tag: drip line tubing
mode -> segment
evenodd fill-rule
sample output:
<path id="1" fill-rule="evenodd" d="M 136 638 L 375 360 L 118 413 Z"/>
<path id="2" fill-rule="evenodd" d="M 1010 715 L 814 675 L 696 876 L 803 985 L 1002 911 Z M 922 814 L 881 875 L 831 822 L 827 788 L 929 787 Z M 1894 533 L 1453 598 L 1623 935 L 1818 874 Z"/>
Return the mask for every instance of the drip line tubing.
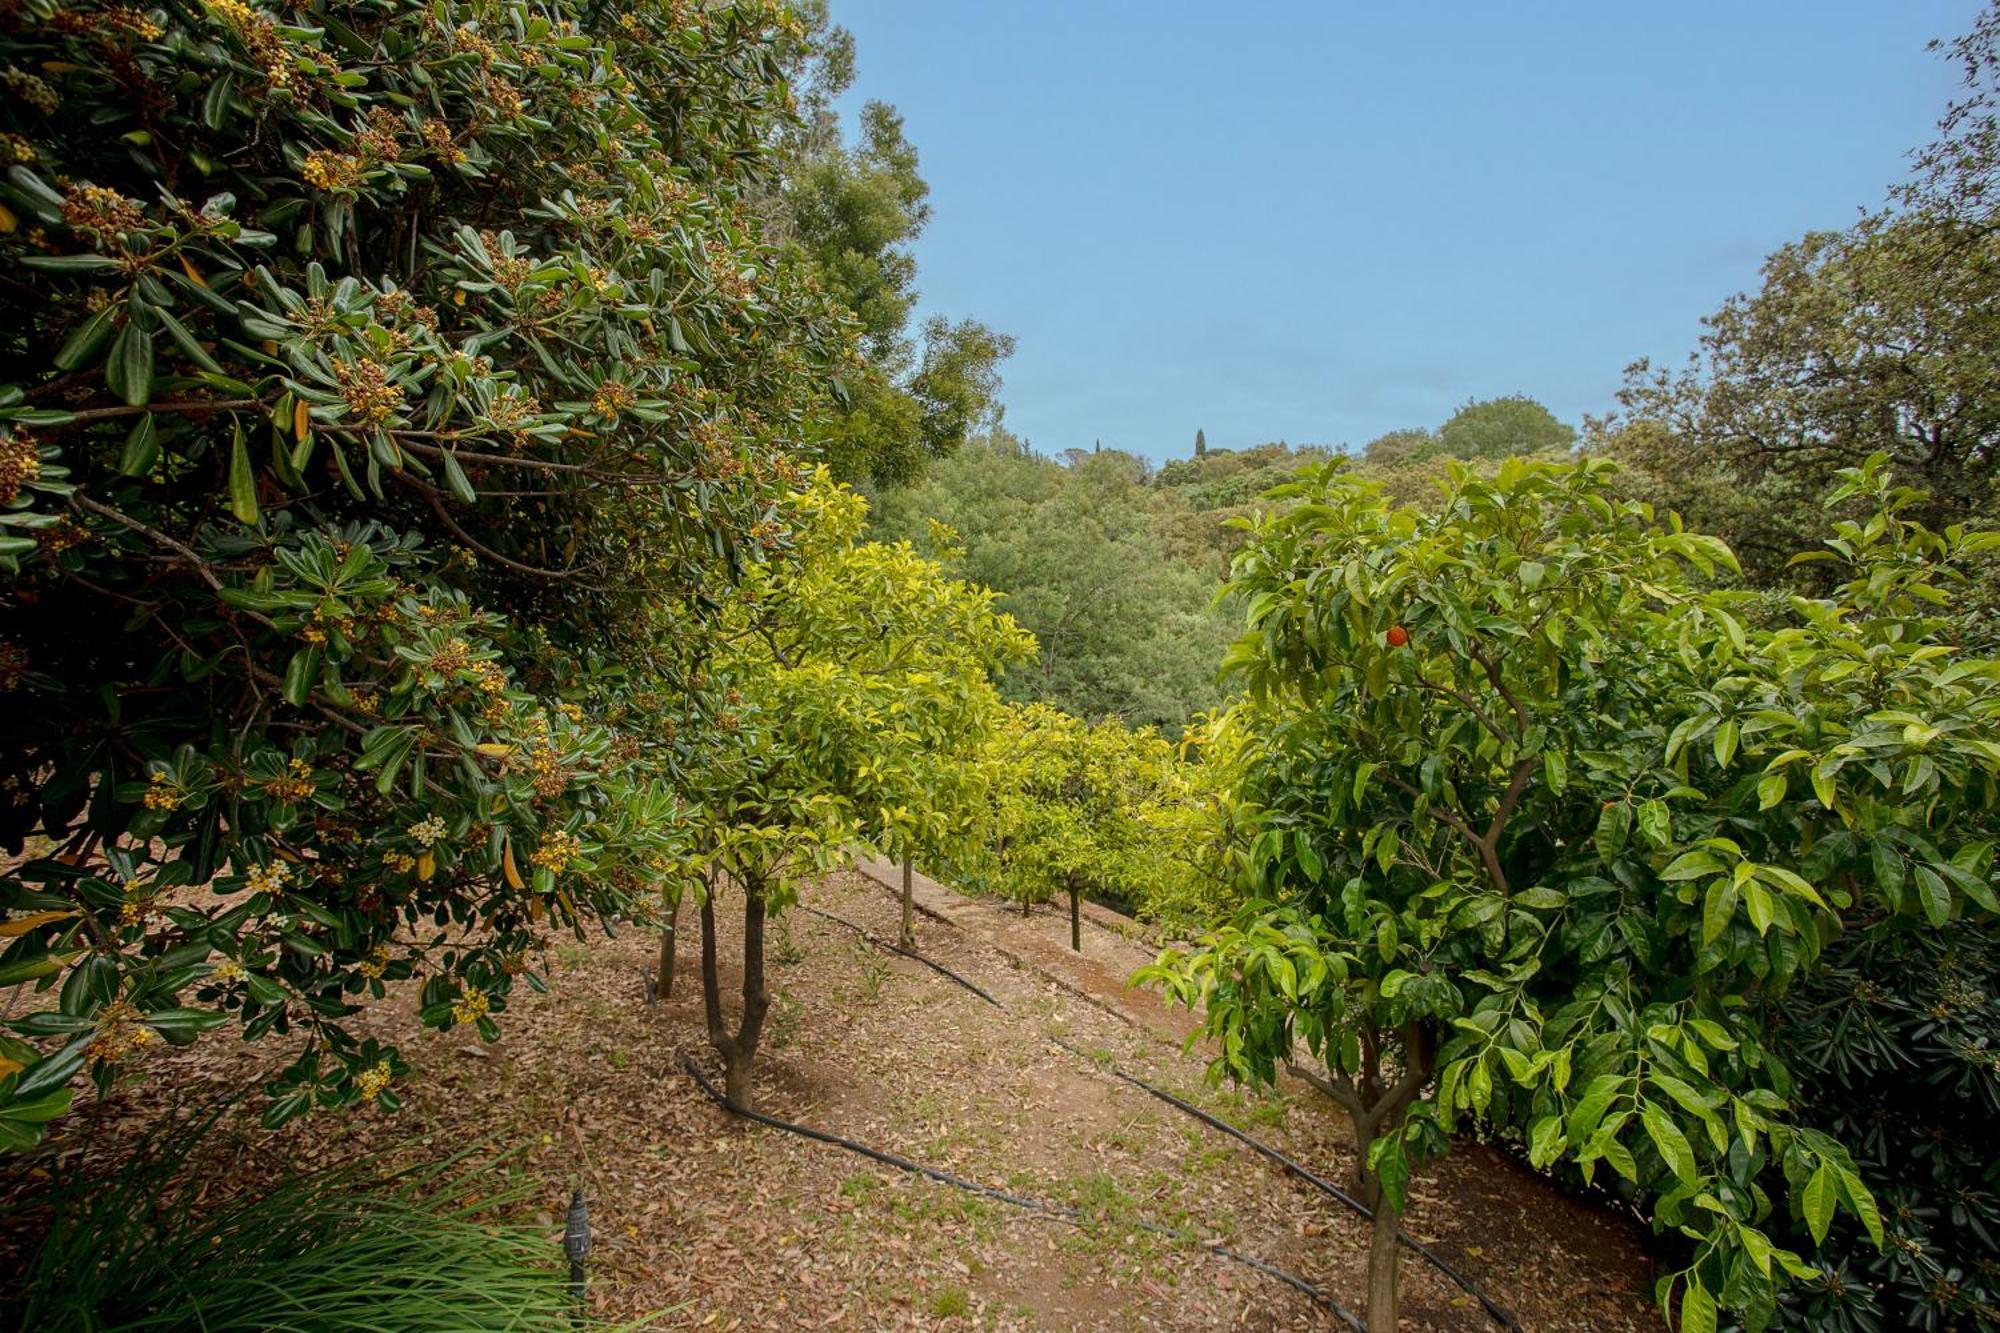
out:
<path id="1" fill-rule="evenodd" d="M 690 1056 L 684 1059 L 683 1068 L 706 1095 L 725 1111 L 763 1125 L 849 1151 L 881 1164 L 978 1196 L 1087 1228 L 1093 1226 L 1093 1220 L 1077 1208 L 1008 1192 L 811 1126 L 795 1123 L 751 1109 L 731 1105 L 703 1074 Z M 1145 1232 L 1193 1245 L 1210 1254 L 1236 1262 L 1296 1289 L 1357 1333 L 1365 1333 L 1365 1326 L 1354 1314 L 1321 1289 L 1299 1275 L 1218 1242 L 1205 1240 L 1196 1234 L 1143 1219 L 1126 1219 L 1115 1222 L 1117 1228 Z"/>
<path id="2" fill-rule="evenodd" d="M 1370 1221 L 1374 1212 L 1359 1199 L 1283 1153 L 1183 1099 L 1112 1065 L 1104 1065 L 1108 1072 L 1240 1142 Z M 1399 1228 L 1396 1239 L 1475 1299 L 1490 1318 L 1513 1333 L 1521 1333 L 1520 1325 L 1510 1312 L 1490 1298 L 1477 1284 L 1446 1262 L 1437 1253 Z M 800 904 L 809 912 L 849 928 L 880 949 L 920 962 L 1005 1012 L 1006 1006 L 983 988 L 949 968 L 917 952 L 884 941 L 860 925 L 829 913 Z M 1050 1038 L 1057 1046 L 1098 1065 L 1096 1058 L 1061 1038 Z"/>

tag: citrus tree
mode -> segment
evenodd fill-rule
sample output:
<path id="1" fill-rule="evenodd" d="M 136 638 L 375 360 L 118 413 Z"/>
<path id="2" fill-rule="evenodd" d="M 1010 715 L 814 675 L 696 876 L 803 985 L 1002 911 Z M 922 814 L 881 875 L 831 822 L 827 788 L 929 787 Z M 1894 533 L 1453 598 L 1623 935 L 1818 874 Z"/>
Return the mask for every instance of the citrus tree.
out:
<path id="1" fill-rule="evenodd" d="M 1130 729 L 1114 717 L 1090 724 L 1049 704 L 1012 704 L 976 761 L 984 776 L 988 800 L 978 852 L 963 868 L 970 880 L 1020 904 L 1024 910 L 1063 895 L 1069 902 L 1072 947 L 1080 949 L 1080 899 L 1087 894 L 1105 895 L 1121 905 L 1141 907 L 1165 899 L 1197 874 L 1202 804 L 1195 775 L 1173 746 L 1148 728 Z"/>
<path id="2" fill-rule="evenodd" d="M 676 666 L 714 608 L 666 632 L 650 608 L 784 547 L 773 505 L 796 482 L 813 415 L 860 365 L 844 314 L 762 238 L 750 202 L 787 97 L 800 26 L 767 0 L 631 8 L 448 0 L 271 9 L 235 0 L 145 10 L 86 2 L 21 7 L 0 28 L 0 159 L 0 692 L 0 839 L 17 858 L 0 880 L 0 984 L 34 982 L 40 999 L 0 1049 L 0 1144 L 30 1143 L 87 1066 L 103 1085 L 135 1053 L 224 1025 L 297 1039 L 302 1055 L 273 1088 L 269 1120 L 364 1098 L 393 1105 L 396 1052 L 347 1035 L 342 1019 L 388 983 L 421 975 L 423 1021 L 487 1033 L 553 927 L 575 927 L 658 878 L 677 828 L 677 751 L 634 726 L 635 701 L 680 688 Z"/>
<path id="3" fill-rule="evenodd" d="M 741 894 L 744 914 L 741 1008 L 732 1029 L 722 1006 L 714 915 L 716 891 L 701 901 L 704 1002 L 710 1040 L 723 1060 L 730 1104 L 747 1108 L 767 1001 L 763 937 L 768 917 L 794 902 L 802 880 L 844 862 L 860 847 L 906 856 L 920 845 L 946 849 L 967 826 L 957 791 L 956 756 L 984 735 L 999 707 L 992 676 L 1034 654 L 1033 639 L 993 606 L 993 593 L 950 578 L 906 544 L 862 542 L 867 502 L 821 469 L 810 486 L 790 499 L 788 522 L 799 534 L 794 558 L 749 570 L 731 597 L 705 683 L 707 712 L 691 722 L 704 749 L 697 816 L 700 842 L 724 881 Z"/>
<path id="4" fill-rule="evenodd" d="M 1241 826 L 1244 906 L 1190 954 L 1170 954 L 1142 974 L 1204 1014 L 1222 1049 L 1212 1072 L 1261 1083 L 1289 1061 L 1348 1111 L 1361 1149 L 1360 1184 L 1376 1211 L 1369 1326 L 1394 1327 L 1396 1227 L 1410 1169 L 1471 1122 L 1520 1138 L 1535 1165 L 1610 1171 L 1680 1240 L 1686 1261 L 1659 1284 L 1682 1328 L 1707 1333 L 1728 1305 L 1753 1329 L 1768 1321 L 1780 1283 L 1814 1270 L 1776 1240 L 1795 1216 L 1818 1239 L 1843 1209 L 1879 1241 L 1882 1224 L 1845 1145 L 1803 1123 L 1765 1011 L 1812 970 L 1826 940 L 1844 931 L 1935 929 L 1994 909 L 1985 825 L 1994 799 L 1996 667 L 1926 639 L 1939 569 L 1990 544 L 1983 535 L 1929 533 L 1900 517 L 1911 494 L 1890 488 L 1876 463 L 1847 477 L 1839 497 L 1873 500 L 1874 518 L 1839 528 L 1829 554 L 1853 567 L 1839 599 L 1771 606 L 1767 628 L 1746 620 L 1743 598 L 1707 589 L 1705 575 L 1733 566 L 1726 547 L 1607 494 L 1610 465 L 1513 462 L 1484 478 L 1455 470 L 1442 505 L 1423 513 L 1389 507 L 1370 486 L 1327 469 L 1282 491 L 1297 504 L 1258 522 L 1234 572 L 1249 623 L 1228 661 L 1246 691 L 1214 734 L 1210 761 L 1230 773 Z"/>

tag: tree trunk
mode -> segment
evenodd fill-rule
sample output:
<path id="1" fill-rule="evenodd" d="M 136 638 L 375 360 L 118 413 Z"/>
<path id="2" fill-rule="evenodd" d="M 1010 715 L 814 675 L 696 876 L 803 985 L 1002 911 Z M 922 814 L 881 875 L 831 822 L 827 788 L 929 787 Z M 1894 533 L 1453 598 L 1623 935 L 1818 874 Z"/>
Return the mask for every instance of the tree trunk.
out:
<path id="1" fill-rule="evenodd" d="M 1021 902 L 1021 914 L 1024 919 L 1028 918 L 1031 914 L 1032 904 L 1030 900 L 1024 896 Z"/>
<path id="2" fill-rule="evenodd" d="M 704 1009 L 710 1043 L 727 1058 L 726 1047 L 728 1043 L 721 1003 L 717 965 L 713 893 L 703 896 L 699 914 L 701 929 L 701 963 Z"/>
<path id="3" fill-rule="evenodd" d="M 1372 1205 L 1374 1212 L 1369 1253 L 1366 1322 L 1368 1333 L 1396 1333 L 1398 1325 L 1398 1227 L 1400 1212 L 1378 1189 L 1378 1198 Z"/>
<path id="4" fill-rule="evenodd" d="M 1330 1067 L 1325 1076 L 1294 1066 L 1287 1066 L 1342 1106 L 1350 1117 L 1355 1136 L 1357 1158 L 1353 1178 L 1358 1199 L 1373 1212 L 1367 1287 L 1367 1333 L 1395 1333 L 1398 1317 L 1399 1222 L 1403 1211 L 1389 1196 L 1377 1174 L 1368 1167 L 1372 1148 L 1378 1137 L 1396 1131 L 1428 1081 L 1435 1058 L 1433 1034 L 1421 1023 L 1410 1023 L 1401 1028 L 1401 1069 L 1394 1085 L 1387 1082 L 1382 1035 L 1369 1023 L 1360 1029 L 1361 1067 L 1352 1076 Z"/>
<path id="5" fill-rule="evenodd" d="M 905 855 L 901 868 L 901 925 L 900 944 L 907 949 L 914 948 L 913 908 L 913 868 L 911 858 Z"/>
<path id="6" fill-rule="evenodd" d="M 682 895 L 676 895 L 667 904 L 668 914 L 661 931 L 655 991 L 657 1000 L 663 1002 L 671 997 L 675 972 L 678 917 L 681 911 Z M 664 888 L 661 893 L 664 899 L 667 892 Z"/>
<path id="7" fill-rule="evenodd" d="M 755 1058 L 768 1008 L 765 974 L 764 939 L 766 908 L 762 882 L 747 876 L 742 883 L 745 896 L 742 994 L 742 1011 L 736 1032 L 730 1034 L 725 1020 L 720 992 L 712 893 L 705 897 L 701 909 L 704 1007 L 710 1043 L 724 1062 L 725 1099 L 731 1107 L 741 1110 L 752 1109 L 752 1080 Z"/>
<path id="8" fill-rule="evenodd" d="M 1080 892 L 1078 886 L 1073 882 L 1069 884 L 1070 931 L 1073 951 L 1080 952 Z"/>

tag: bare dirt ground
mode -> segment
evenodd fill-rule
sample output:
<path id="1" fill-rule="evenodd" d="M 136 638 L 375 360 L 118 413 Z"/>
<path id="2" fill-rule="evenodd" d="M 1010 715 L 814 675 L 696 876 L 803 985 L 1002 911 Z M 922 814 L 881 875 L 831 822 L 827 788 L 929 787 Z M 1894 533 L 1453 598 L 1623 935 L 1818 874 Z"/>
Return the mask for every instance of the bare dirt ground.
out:
<path id="1" fill-rule="evenodd" d="M 1004 1013 L 913 961 L 880 952 L 840 925 L 797 911 L 774 923 L 770 948 L 773 1004 L 758 1081 L 759 1108 L 1013 1192 L 1083 1209 L 1089 1223 L 1077 1227 L 909 1176 L 839 1149 L 740 1121 L 715 1108 L 682 1070 L 686 1056 L 714 1070 L 702 1033 L 694 931 L 683 929 L 681 975 L 671 1000 L 648 1006 L 641 979 L 657 948 L 648 932 L 555 946 L 551 995 L 516 994 L 498 1043 L 417 1029 L 408 994 L 377 1007 L 366 1024 L 401 1043 L 417 1071 L 399 1085 L 403 1111 L 320 1115 L 271 1134 L 257 1128 L 255 1095 L 230 1112 L 193 1169 L 218 1188 L 250 1187 L 281 1168 L 369 1155 L 390 1166 L 438 1157 L 474 1144 L 519 1152 L 509 1166 L 539 1184 L 552 1237 L 575 1181 L 592 1199 L 592 1304 L 612 1317 L 667 1311 L 654 1326 L 680 1329 L 1319 1329 L 1337 1325 L 1305 1295 L 1188 1242 L 1133 1228 L 1136 1219 L 1181 1229 L 1292 1270 L 1353 1308 L 1363 1292 L 1367 1224 L 1231 1140 L 1111 1075 L 1112 1064 L 1194 1101 L 1337 1181 L 1352 1163 L 1344 1120 L 1310 1091 L 1258 1097 L 1204 1087 L 1201 1055 L 1179 1051 L 1186 1019 L 1121 984 L 1152 948 L 1089 924 L 1082 959 L 1068 953 L 1067 920 L 1048 912 L 1024 920 L 926 883 L 919 948 L 994 993 Z M 1566 1197 L 1496 1152 L 1467 1144 L 1418 1179 L 1409 1230 L 1463 1270 L 1531 1330 L 1655 1330 L 1644 1236 L 1628 1222 Z M 184 1050 L 152 1049 L 140 1076 L 64 1123 L 50 1151 L 111 1158 L 163 1107 L 253 1085 L 285 1061 L 279 1050 L 213 1039 Z M 1405 1327 L 1427 1331 L 1496 1327 L 1457 1286 L 1405 1256 Z M 809 890 L 804 901 L 893 939 L 897 904 L 877 881 L 844 872 Z M 735 933 L 724 898 L 724 988 L 734 987 Z"/>

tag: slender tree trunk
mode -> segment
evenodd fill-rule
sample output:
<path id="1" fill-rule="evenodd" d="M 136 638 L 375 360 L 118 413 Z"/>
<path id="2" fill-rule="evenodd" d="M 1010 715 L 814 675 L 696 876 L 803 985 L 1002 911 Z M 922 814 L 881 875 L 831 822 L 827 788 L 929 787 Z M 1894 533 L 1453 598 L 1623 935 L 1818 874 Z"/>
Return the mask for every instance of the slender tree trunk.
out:
<path id="1" fill-rule="evenodd" d="M 678 918 L 681 911 L 683 894 L 677 894 L 665 903 L 667 910 L 666 920 L 661 930 L 655 992 L 657 1000 L 663 1002 L 671 998 L 675 972 Z M 663 888 L 662 895 L 665 899 L 667 891 Z"/>
<path id="2" fill-rule="evenodd" d="M 1396 1333 L 1399 1313 L 1398 1269 L 1399 1261 L 1398 1233 L 1402 1209 L 1390 1198 L 1377 1174 L 1367 1166 L 1376 1139 L 1397 1129 L 1429 1079 L 1435 1057 L 1433 1034 L 1419 1022 L 1401 1029 L 1401 1067 L 1394 1085 L 1387 1082 L 1381 1034 L 1370 1024 L 1360 1030 L 1361 1068 L 1352 1076 L 1330 1067 L 1325 1076 L 1294 1066 L 1287 1067 L 1333 1099 L 1348 1113 L 1354 1130 L 1357 1158 L 1353 1178 L 1357 1198 L 1373 1212 L 1367 1290 L 1366 1326 L 1369 1333 Z"/>
<path id="3" fill-rule="evenodd" d="M 728 1041 L 720 998 L 713 895 L 704 895 L 699 912 L 701 931 L 701 965 L 704 1011 L 710 1044 L 727 1058 Z"/>
<path id="4" fill-rule="evenodd" d="M 768 1008 L 768 994 L 765 982 L 765 939 L 766 907 L 763 884 L 757 880 L 745 880 L 745 897 L 742 996 L 742 1017 L 734 1044 L 736 1056 L 726 1063 L 726 1095 L 731 1105 L 743 1109 L 751 1108 L 751 1079 L 755 1058 Z"/>
<path id="5" fill-rule="evenodd" d="M 1021 902 L 1021 914 L 1024 919 L 1028 918 L 1031 914 L 1032 902 L 1024 896 Z"/>
<path id="6" fill-rule="evenodd" d="M 1070 914 L 1070 931 L 1073 951 L 1080 952 L 1080 891 L 1073 879 L 1068 886 Z"/>
<path id="7" fill-rule="evenodd" d="M 1369 1256 L 1367 1302 L 1367 1333 L 1397 1333 L 1399 1308 L 1397 1236 L 1400 1212 L 1384 1195 L 1371 1204 L 1374 1210 Z"/>
<path id="8" fill-rule="evenodd" d="M 913 869 L 911 857 L 905 855 L 901 867 L 901 925 L 900 944 L 907 949 L 915 946 L 913 923 Z"/>
<path id="9" fill-rule="evenodd" d="M 733 1035 L 728 1029 L 720 992 L 713 899 L 712 893 L 705 897 L 701 906 L 703 995 L 708 1037 L 724 1063 L 725 1099 L 731 1107 L 746 1111 L 752 1107 L 751 1081 L 754 1070 L 754 1061 L 768 1007 L 764 976 L 764 929 L 766 913 L 762 883 L 746 877 L 743 885 L 745 894 L 744 925 L 745 929 L 741 1019 Z"/>

